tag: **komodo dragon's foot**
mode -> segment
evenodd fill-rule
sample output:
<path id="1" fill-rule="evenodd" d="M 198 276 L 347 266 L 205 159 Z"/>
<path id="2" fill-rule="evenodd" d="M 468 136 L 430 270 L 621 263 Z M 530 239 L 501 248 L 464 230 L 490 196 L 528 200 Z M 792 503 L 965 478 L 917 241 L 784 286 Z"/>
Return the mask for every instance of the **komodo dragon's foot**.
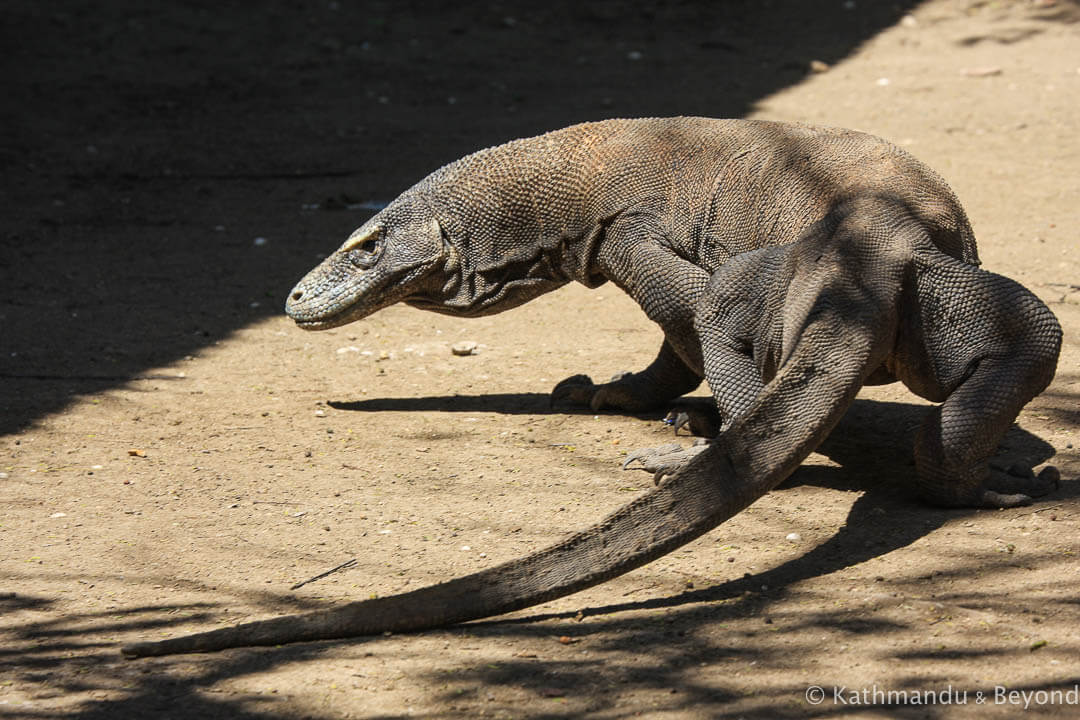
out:
<path id="1" fill-rule="evenodd" d="M 1036 476 L 1031 468 L 1015 464 L 1005 470 L 991 466 L 989 475 L 980 488 L 980 504 L 984 507 L 1001 508 L 1016 507 L 1030 504 L 1034 498 L 1041 497 L 1059 488 L 1060 484 L 1060 473 L 1056 467 L 1046 466 Z"/>
<path id="2" fill-rule="evenodd" d="M 668 401 L 669 397 L 657 397 L 657 393 L 648 383 L 641 380 L 638 374 L 627 372 L 614 375 L 608 383 L 595 384 L 589 376 L 582 374 L 571 376 L 558 383 L 552 391 L 550 398 L 551 405 L 562 404 L 569 404 L 588 407 L 595 412 L 608 409 L 630 412 L 640 412 L 654 409 Z"/>
<path id="3" fill-rule="evenodd" d="M 666 477 L 673 474 L 708 447 L 708 441 L 699 438 L 693 445 L 685 448 L 675 442 L 652 448 L 642 448 L 628 453 L 622 469 L 642 469 L 653 473 L 654 483 L 659 486 Z M 635 468 L 629 467 L 635 462 L 641 464 Z"/>
<path id="4" fill-rule="evenodd" d="M 665 423 L 672 425 L 676 435 L 683 427 L 692 435 L 704 438 L 712 438 L 719 434 L 722 428 L 722 418 L 712 398 L 698 397 L 684 397 L 673 402 L 670 410 L 664 420 Z"/>

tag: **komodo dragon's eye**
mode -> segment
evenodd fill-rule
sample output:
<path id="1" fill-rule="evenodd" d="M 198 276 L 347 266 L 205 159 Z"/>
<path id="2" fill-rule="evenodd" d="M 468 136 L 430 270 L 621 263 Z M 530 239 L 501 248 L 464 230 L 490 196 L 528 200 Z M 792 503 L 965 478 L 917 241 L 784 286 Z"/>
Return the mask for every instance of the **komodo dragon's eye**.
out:
<path id="1" fill-rule="evenodd" d="M 373 266 L 381 249 L 381 232 L 370 232 L 365 237 L 358 237 L 347 246 L 345 250 L 347 257 L 354 265 L 366 270 Z"/>

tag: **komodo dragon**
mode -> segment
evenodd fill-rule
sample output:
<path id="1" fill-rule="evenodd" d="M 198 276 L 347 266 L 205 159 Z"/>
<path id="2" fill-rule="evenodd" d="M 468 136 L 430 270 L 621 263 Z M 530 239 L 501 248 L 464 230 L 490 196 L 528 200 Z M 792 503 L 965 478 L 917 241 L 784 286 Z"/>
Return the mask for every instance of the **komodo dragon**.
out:
<path id="1" fill-rule="evenodd" d="M 471 316 L 506 310 L 574 279 L 592 287 L 610 279 L 633 296 L 664 331 L 665 342 L 651 367 L 597 387 L 580 375 L 556 387 L 557 398 L 628 410 L 656 406 L 708 379 L 724 430 L 665 481 L 597 524 L 543 551 L 470 575 L 404 594 L 123 648 L 129 657 L 203 651 L 433 628 L 517 610 L 575 592 L 641 566 L 714 528 L 781 483 L 828 434 L 863 384 L 896 378 L 920 396 L 942 404 L 929 412 L 915 447 L 917 487 L 933 503 L 1002 508 L 1025 503 L 1057 486 L 1056 469 L 1015 477 L 991 469 L 987 461 L 1022 406 L 1046 387 L 1054 374 L 1061 336 L 1056 318 L 1035 296 L 1011 280 L 977 269 L 972 233 L 959 203 L 938 176 L 897 148 L 864 134 L 761 122 L 679 118 L 593 122 L 478 152 L 433 173 L 372 218 L 295 287 L 286 310 L 302 328 L 323 329 L 355 321 L 398 301 L 444 313 Z"/>

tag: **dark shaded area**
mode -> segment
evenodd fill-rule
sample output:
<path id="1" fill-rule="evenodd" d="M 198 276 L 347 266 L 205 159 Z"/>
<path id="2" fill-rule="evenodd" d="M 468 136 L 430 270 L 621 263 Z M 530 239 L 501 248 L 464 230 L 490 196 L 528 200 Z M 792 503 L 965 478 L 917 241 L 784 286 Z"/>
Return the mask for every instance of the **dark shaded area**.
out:
<path id="1" fill-rule="evenodd" d="M 907 484 L 913 470 L 908 463 L 912 438 L 926 408 L 920 405 L 857 400 L 821 451 L 840 467 L 803 466 L 783 487 L 805 484 L 860 491 L 841 530 L 796 557 L 751 575 L 733 564 L 729 581 L 645 600 L 626 600 L 577 612 L 532 614 L 518 619 L 475 622 L 442 631 L 451 642 L 462 643 L 466 636 L 512 644 L 567 635 L 588 643 L 591 655 L 575 661 L 548 659 L 475 662 L 452 675 L 410 679 L 429 687 L 445 688 L 441 706 L 466 716 L 487 703 L 483 689 L 518 689 L 541 698 L 588 695 L 593 705 L 615 717 L 634 716 L 636 707 L 614 707 L 626 687 L 672 690 L 669 709 L 711 707 L 719 718 L 729 703 L 746 700 L 745 688 L 735 681 L 699 686 L 685 678 L 686 669 L 724 657 L 770 666 L 793 661 L 754 641 L 753 632 L 724 630 L 727 621 L 770 617 L 773 608 L 802 580 L 837 573 L 906 547 L 948 523 L 979 511 L 934 509 L 912 501 Z M 112 636 L 131 630 L 171 632 L 170 625 L 220 619 L 222 606 L 194 603 L 111 609 L 98 613 L 31 618 L 16 634 L 18 650 L 0 654 L 0 667 L 26 680 L 39 679 L 57 693 L 109 691 L 121 677 L 125 698 L 91 703 L 70 718 L 284 718 L 297 716 L 284 696 L 279 713 L 266 695 L 219 694 L 221 682 L 321 658 L 328 649 L 345 648 L 358 659 L 366 656 L 369 638 L 230 651 L 208 655 L 122 661 Z M 780 628 L 764 623 L 761 633 L 810 628 L 852 635 L 907 633 L 911 627 L 873 615 L 856 615 L 841 607 L 782 618 Z M 375 407 L 354 403 L 354 410 L 481 410 L 511 412 L 524 403 L 541 412 L 548 398 L 528 394 L 467 397 L 461 407 L 451 398 L 384 400 Z M 807 706 L 796 703 L 806 688 L 796 683 L 774 696 L 756 697 L 757 711 L 740 710 L 737 717 L 803 717 Z M 1053 451 L 1041 440 L 1014 426 L 1003 443 L 1003 458 L 1038 463 Z M 285 594 L 265 593 L 258 605 L 282 613 L 310 610 L 323 604 Z M 950 577 L 979 577 L 983 587 L 992 588 L 995 568 L 976 558 L 948 569 Z M 19 596 L 0 598 L 0 610 L 47 609 L 51 601 Z M 992 607 L 1001 600 L 991 591 L 951 598 L 951 602 L 966 607 Z M 644 658 L 640 664 L 610 669 L 604 662 L 605 654 L 629 652 Z M 76 653 L 61 680 L 54 674 L 57 653 Z M 830 704 L 820 707 L 820 716 L 844 716 L 844 706 Z M 897 649 L 897 657 L 917 660 L 931 651 Z M 962 661 L 969 655 L 954 649 L 931 656 Z M 21 709 L 27 718 L 55 717 L 46 710 Z M 927 679 L 913 673 L 909 686 L 924 689 Z M 894 578 L 882 577 L 882 591 L 891 589 Z M 1059 690 L 1060 682 L 1030 689 Z M 169 583 L 168 578 L 152 577 L 141 582 Z M 926 717 L 947 716 L 934 707 Z M 1058 562 L 1051 557 L 1028 562 Z M 551 717 L 561 717 L 554 703 Z M 956 688 L 974 693 L 982 688 Z"/>
<path id="2" fill-rule="evenodd" d="M 693 114 L 740 117 L 757 99 L 804 78 L 813 59 L 834 63 L 908 11 L 915 3 L 808 3 L 790 2 L 670 3 L 618 2 L 534 4 L 510 2 L 463 6 L 449 3 L 272 3 L 252 10 L 197 3 L 152 6 L 131 2 L 43 4 L 20 2 L 5 5 L 2 126 L 0 199 L 6 208 L 0 234 L 0 433 L 15 432 L 79 394 L 96 392 L 190 353 L 279 308 L 293 282 L 367 216 L 366 204 L 388 200 L 436 167 L 480 147 L 589 119 L 618 116 Z"/>

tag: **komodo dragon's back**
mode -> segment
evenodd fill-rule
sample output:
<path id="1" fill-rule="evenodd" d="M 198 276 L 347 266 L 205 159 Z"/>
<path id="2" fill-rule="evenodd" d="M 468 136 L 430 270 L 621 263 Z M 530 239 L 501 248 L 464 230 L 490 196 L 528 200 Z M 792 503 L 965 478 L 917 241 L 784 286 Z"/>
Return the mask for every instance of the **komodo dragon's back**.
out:
<path id="1" fill-rule="evenodd" d="M 960 202 L 942 177 L 903 149 L 879 137 L 848 129 L 765 121 L 675 117 L 606 120 L 584 123 L 481 150 L 438 169 L 412 189 L 429 196 L 449 229 L 489 238 L 509 249 L 520 243 L 523 232 L 539 237 L 580 238 L 595 221 L 628 212 L 655 214 L 666 224 L 667 239 L 682 256 L 711 273 L 732 256 L 761 247 L 792 243 L 839 203 L 855 196 L 878 194 L 906 205 L 928 231 L 930 241 L 948 255 L 978 265 L 975 237 Z"/>

